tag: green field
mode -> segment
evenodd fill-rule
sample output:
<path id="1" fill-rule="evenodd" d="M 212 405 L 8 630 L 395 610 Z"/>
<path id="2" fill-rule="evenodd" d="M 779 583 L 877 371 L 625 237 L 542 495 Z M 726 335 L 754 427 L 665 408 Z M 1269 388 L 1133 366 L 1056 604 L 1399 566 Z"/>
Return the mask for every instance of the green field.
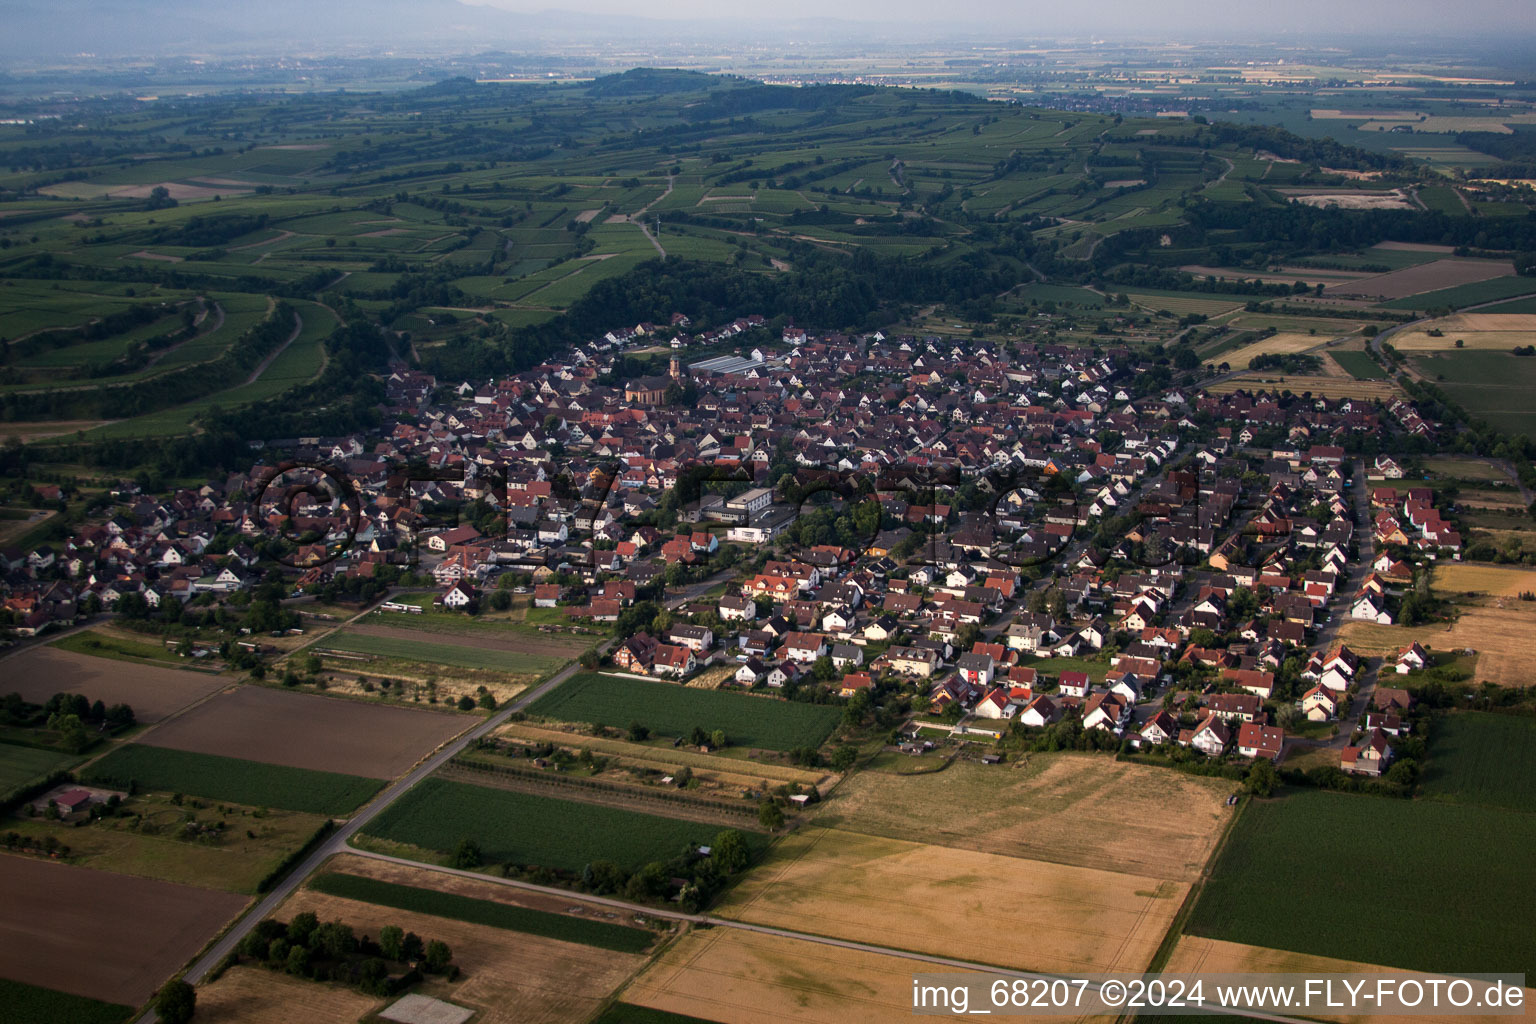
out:
<path id="1" fill-rule="evenodd" d="M 6 979 L 0 979 L 0 1024 L 118 1024 L 129 1019 L 134 1013 L 134 1008 L 74 995 Z"/>
<path id="2" fill-rule="evenodd" d="M 160 642 L 148 640 L 139 641 L 131 638 L 107 634 L 92 630 L 86 630 L 53 640 L 48 645 L 62 650 L 99 657 L 138 662 L 145 661 L 183 665 L 190 662 L 191 658 L 182 658 Z"/>
<path id="3" fill-rule="evenodd" d="M 1427 310 L 1443 307 L 1458 308 L 1475 304 L 1528 295 L 1536 291 L 1536 278 L 1512 276 L 1506 276 L 1415 295 L 1380 303 L 1380 309 Z"/>
<path id="4" fill-rule="evenodd" d="M 1376 380 L 1389 379 L 1389 374 L 1367 352 L 1360 350 L 1351 350 L 1347 351 L 1332 351 L 1328 355 L 1351 375 L 1357 379 Z"/>
<path id="5" fill-rule="evenodd" d="M 0 743 L 0 794 L 4 794 L 66 766 L 78 759 L 73 755 L 57 751 L 4 743 Z"/>
<path id="6" fill-rule="evenodd" d="M 1436 720 L 1429 757 L 1421 782 L 1426 797 L 1462 803 L 1485 805 L 1517 811 L 1536 812 L 1536 719 L 1479 712 L 1447 714 Z"/>
<path id="7" fill-rule="evenodd" d="M 327 873 L 312 879 L 308 887 L 330 895 L 420 913 L 594 946 L 625 953 L 642 953 L 656 940 L 656 934 L 643 929 L 480 899 L 343 873 Z"/>
<path id="8" fill-rule="evenodd" d="M 608 1007 L 590 1024 L 715 1024 L 706 1019 L 617 1001 Z"/>
<path id="9" fill-rule="evenodd" d="M 407 661 L 522 674 L 534 673 L 541 674 L 563 665 L 567 659 L 441 643 L 341 632 L 325 638 L 319 647 Z"/>
<path id="10" fill-rule="evenodd" d="M 689 844 L 708 844 L 722 827 L 609 807 L 521 793 L 430 777 L 380 814 L 363 831 L 371 836 L 443 853 L 451 852 L 465 837 L 479 842 L 488 861 L 540 866 L 575 872 L 594 861 L 607 860 L 631 870 L 650 862 L 670 860 Z M 761 848 L 767 837 L 747 832 L 748 844 Z"/>
<path id="11" fill-rule="evenodd" d="M 1528 925 L 1536 914 L 1536 882 L 1530 870 L 1530 852 L 1536 842 L 1536 816 L 1487 807 L 1305 790 L 1250 804 L 1243 812 L 1220 855 L 1185 929 L 1192 935 L 1381 965 L 1437 972 L 1536 972 L 1536 934 Z"/>
<path id="12" fill-rule="evenodd" d="M 131 781 L 144 790 L 187 794 L 259 807 L 275 807 L 318 814 L 345 815 L 363 804 L 384 784 L 379 780 L 130 743 L 124 745 L 80 772 L 81 782 L 124 788 Z"/>
<path id="13" fill-rule="evenodd" d="M 1475 418 L 1484 418 L 1495 428 L 1513 433 L 1536 434 L 1536 407 L 1529 398 L 1536 390 L 1536 357 L 1519 357 L 1507 352 L 1462 349 L 1419 356 L 1414 359 L 1415 366 Z"/>
<path id="14" fill-rule="evenodd" d="M 802 746 L 820 746 L 841 716 L 841 709 L 835 706 L 807 704 L 719 691 L 692 689 L 675 684 L 623 678 L 588 672 L 580 673 L 529 706 L 529 713 L 561 720 L 625 726 L 638 721 L 656 734 L 684 737 L 697 725 L 707 731 L 723 728 L 731 746 L 786 750 Z"/>

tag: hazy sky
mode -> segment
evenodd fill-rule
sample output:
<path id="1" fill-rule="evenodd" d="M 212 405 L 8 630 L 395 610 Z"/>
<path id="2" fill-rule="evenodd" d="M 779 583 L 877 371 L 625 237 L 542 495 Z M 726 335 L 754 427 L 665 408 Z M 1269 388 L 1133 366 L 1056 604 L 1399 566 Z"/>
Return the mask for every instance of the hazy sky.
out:
<path id="1" fill-rule="evenodd" d="M 1317 36 L 1339 31 L 1376 32 L 1390 36 L 1480 33 L 1494 31 L 1516 34 L 1536 33 L 1536 2 L 1525 0 L 1290 0 L 1090 0 L 955 0 L 939 4 L 929 0 L 680 0 L 652 0 L 648 3 L 616 0 L 464 0 L 519 11 L 558 10 L 672 19 L 805 18 L 828 17 L 862 21 L 985 25 L 1018 33 L 1061 33 L 1103 35 L 1153 32 L 1215 34 L 1237 32 L 1265 36 L 1296 34 Z"/>

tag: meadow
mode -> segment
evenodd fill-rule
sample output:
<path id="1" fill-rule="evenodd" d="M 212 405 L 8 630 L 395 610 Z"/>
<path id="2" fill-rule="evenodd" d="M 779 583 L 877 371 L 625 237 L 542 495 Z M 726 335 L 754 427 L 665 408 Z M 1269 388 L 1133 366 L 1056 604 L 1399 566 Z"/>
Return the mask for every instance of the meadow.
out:
<path id="1" fill-rule="evenodd" d="M 556 655 L 543 655 L 474 646 L 470 644 L 442 643 L 397 636 L 376 635 L 347 630 L 327 636 L 320 644 L 320 648 L 371 655 L 397 660 L 521 674 L 547 672 L 564 664 L 569 659 Z"/>
<path id="2" fill-rule="evenodd" d="M 1409 969 L 1446 972 L 1504 971 L 1532 973 L 1536 966 L 1536 936 L 1527 925 L 1536 913 L 1536 891 L 1528 875 L 1529 851 L 1536 840 L 1536 815 L 1478 806 L 1303 790 L 1249 804 L 1230 835 L 1184 930 L 1196 936 Z M 1332 927 L 1327 923 L 1371 921 L 1371 927 Z"/>
<path id="3" fill-rule="evenodd" d="M 656 939 L 655 933 L 643 929 L 466 896 L 351 874 L 332 872 L 315 877 L 307 883 L 310 888 L 331 895 L 434 916 L 442 917 L 627 953 L 640 953 L 649 948 Z"/>
<path id="4" fill-rule="evenodd" d="M 592 861 L 607 860 L 631 870 L 650 862 L 670 860 L 689 844 L 708 844 L 720 827 L 605 806 L 509 791 L 430 777 L 376 817 L 364 830 L 367 835 L 443 854 L 451 852 L 466 837 L 478 841 L 488 862 L 541 866 L 576 873 Z M 765 837 L 747 832 L 748 844 L 760 849 Z"/>
<path id="5" fill-rule="evenodd" d="M 380 780 L 262 763 L 220 756 L 131 743 L 120 747 L 80 772 L 81 782 L 123 789 L 132 783 L 142 790 L 187 794 L 258 807 L 275 807 L 318 814 L 345 815 L 363 804 L 382 786 Z"/>
<path id="6" fill-rule="evenodd" d="M 1430 754 L 1421 781 L 1424 796 L 1433 799 L 1536 813 L 1536 719 L 1480 712 L 1461 712 L 1437 717 L 1431 736 Z"/>
<path id="7" fill-rule="evenodd" d="M 74 1024 L 121 1024 L 133 1015 L 135 1008 L 70 994 L 10 979 L 0 979 L 0 1024 L 36 1024 L 53 1021 Z"/>
<path id="8" fill-rule="evenodd" d="M 0 794 L 8 793 L 55 770 L 66 767 L 78 758 L 64 752 L 0 742 Z"/>
<path id="9" fill-rule="evenodd" d="M 529 706 L 528 713 L 559 720 L 606 724 L 623 727 L 637 721 L 658 735 L 687 736 L 696 725 L 708 732 L 723 728 L 730 746 L 762 748 L 783 751 L 804 746 L 817 747 L 825 740 L 841 716 L 840 707 L 808 704 L 720 691 L 700 690 L 673 684 L 586 672 L 579 673 Z"/>

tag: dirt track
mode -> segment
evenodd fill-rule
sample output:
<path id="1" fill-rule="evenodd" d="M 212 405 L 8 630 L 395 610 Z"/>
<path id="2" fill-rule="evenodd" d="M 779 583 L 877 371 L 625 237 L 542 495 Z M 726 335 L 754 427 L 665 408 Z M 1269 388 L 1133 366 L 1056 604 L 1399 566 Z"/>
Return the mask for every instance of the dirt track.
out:
<path id="1" fill-rule="evenodd" d="M 246 904 L 246 896 L 62 865 L 34 857 L 7 855 L 0 859 L 0 903 L 6 910 L 0 917 L 0 974 L 15 980 L 121 1004 L 138 1006 Z"/>
<path id="2" fill-rule="evenodd" d="M 420 758 L 476 722 L 472 717 L 337 699 L 254 686 L 245 686 L 215 697 L 186 714 L 146 734 L 141 742 L 152 745 L 303 768 L 390 779 L 405 772 Z"/>

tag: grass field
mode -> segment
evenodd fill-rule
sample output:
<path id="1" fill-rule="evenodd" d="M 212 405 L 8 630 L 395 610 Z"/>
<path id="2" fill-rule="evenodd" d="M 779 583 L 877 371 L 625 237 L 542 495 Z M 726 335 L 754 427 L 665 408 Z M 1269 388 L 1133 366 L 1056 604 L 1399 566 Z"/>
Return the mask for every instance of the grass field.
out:
<path id="1" fill-rule="evenodd" d="M 119 1024 L 133 1015 L 134 1008 L 56 991 L 18 981 L 0 979 L 0 1024 L 105 1024 Z"/>
<path id="2" fill-rule="evenodd" d="M 465 896 L 355 875 L 334 872 L 318 876 L 308 883 L 309 887 L 330 895 L 451 919 L 628 953 L 642 953 L 656 940 L 655 933 L 642 929 Z"/>
<path id="3" fill-rule="evenodd" d="M 615 808 L 510 791 L 430 777 L 378 816 L 364 829 L 367 835 L 446 854 L 466 837 L 479 841 L 488 861 L 541 866 L 576 872 L 594 860 L 608 860 L 631 870 L 653 861 L 667 861 L 690 843 L 708 845 L 720 827 Z M 760 847 L 765 837 L 748 831 L 748 844 Z"/>
<path id="4" fill-rule="evenodd" d="M 1342 368 L 1354 378 L 1365 380 L 1385 380 L 1389 378 L 1387 371 L 1368 353 L 1362 350 L 1329 351 L 1329 356 Z"/>
<path id="5" fill-rule="evenodd" d="M 0 743 L 0 794 L 7 793 L 53 771 L 67 766 L 78 759 L 74 756 L 63 752 L 23 746 L 7 743 Z"/>
<path id="6" fill-rule="evenodd" d="M 148 640 L 139 640 L 95 630 L 85 630 L 55 640 L 46 645 L 57 649 L 91 656 L 131 661 L 147 661 L 185 666 L 190 660 L 180 657 L 162 643 Z"/>
<path id="7" fill-rule="evenodd" d="M 1477 712 L 1446 714 L 1435 722 L 1429 759 L 1421 776 L 1425 796 L 1455 802 L 1499 807 L 1515 811 L 1536 812 L 1536 719 Z"/>
<path id="8" fill-rule="evenodd" d="M 1536 913 L 1536 887 L 1531 883 L 1528 852 L 1536 838 L 1536 816 L 1462 804 L 1400 800 L 1308 790 L 1250 804 L 1235 827 L 1185 928 L 1198 936 L 1411 969 L 1452 972 L 1501 971 L 1532 973 L 1536 965 L 1536 935 L 1526 925 Z M 1325 921 L 1368 921 L 1373 927 L 1325 927 Z"/>
<path id="9" fill-rule="evenodd" d="M 840 707 L 806 704 L 720 691 L 698 690 L 673 684 L 622 678 L 589 672 L 580 673 L 529 706 L 528 713 L 566 721 L 595 722 L 618 726 L 639 722 L 658 735 L 685 736 L 697 725 L 708 731 L 724 729 L 731 745 L 786 750 L 801 746 L 817 746 L 825 740 L 842 714 Z"/>
<path id="10" fill-rule="evenodd" d="M 1224 803 L 1234 784 L 1093 755 L 1033 754 L 1024 766 L 987 766 L 961 761 L 942 771 L 909 776 L 867 770 L 853 775 L 819 806 L 814 824 L 900 839 L 1070 865 L 1094 864 L 1142 876 L 1192 881 L 1202 869 L 1230 813 Z"/>
<path id="11" fill-rule="evenodd" d="M 277 807 L 316 814 L 345 815 L 363 804 L 382 786 L 379 780 L 132 743 L 123 745 L 81 772 L 82 782 L 121 787 L 133 780 L 140 789 L 193 795 L 258 807 Z"/>
<path id="12" fill-rule="evenodd" d="M 521 674 L 543 674 L 563 665 L 568 659 L 560 656 L 531 654 L 483 648 L 446 642 L 442 643 L 411 638 L 371 635 L 345 630 L 324 638 L 319 647 L 413 662 L 419 662 Z"/>
<path id="13" fill-rule="evenodd" d="M 1183 901 L 1188 884 L 1124 873 L 1109 860 L 1091 867 L 1032 861 L 827 829 L 802 829 L 776 842 L 764 864 L 733 890 L 716 913 L 743 921 L 945 955 L 965 944 L 970 958 L 1004 967 L 1062 973 L 1072 971 L 1138 971 L 1146 967 Z"/>
<path id="14" fill-rule="evenodd" d="M 71 848 L 70 863 L 100 870 L 241 893 L 255 893 L 261 882 L 293 851 L 308 841 L 324 821 L 319 815 L 291 811 L 215 804 L 197 808 L 195 799 L 176 805 L 167 794 L 143 792 L 129 799 L 130 817 L 111 817 L 83 826 L 30 818 L 19 819 L 10 826 L 24 836 L 39 841 L 50 835 Z M 223 820 L 229 828 L 219 842 L 182 839 L 180 831 L 189 813 L 204 825 Z"/>

